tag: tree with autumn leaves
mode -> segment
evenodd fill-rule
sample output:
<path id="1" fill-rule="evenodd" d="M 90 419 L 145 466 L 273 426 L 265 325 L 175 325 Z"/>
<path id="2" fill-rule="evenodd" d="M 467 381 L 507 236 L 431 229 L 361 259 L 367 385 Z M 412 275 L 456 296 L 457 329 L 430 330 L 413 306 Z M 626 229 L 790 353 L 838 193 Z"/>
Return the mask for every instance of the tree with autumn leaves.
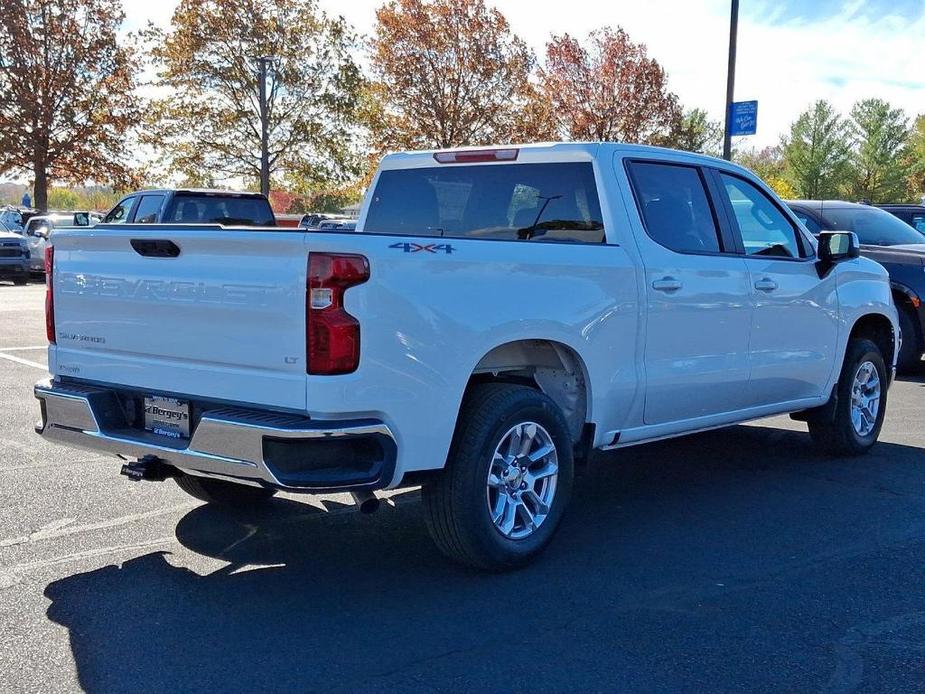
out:
<path id="1" fill-rule="evenodd" d="M 700 109 L 684 110 L 669 88 L 665 69 L 621 28 L 600 28 L 583 37 L 552 35 L 538 59 L 500 12 L 483 0 L 386 0 L 378 10 L 372 36 L 361 40 L 342 18 L 326 16 L 312 0 L 181 0 L 168 28 L 144 31 L 150 96 L 142 101 L 137 88 L 142 68 L 133 36 L 121 33 L 121 0 L 0 0 L 0 88 L 6 100 L 0 115 L 0 171 L 34 179 L 36 204 L 45 207 L 49 181 L 110 182 L 120 187 L 137 183 L 131 168 L 153 156 L 162 166 L 159 183 L 213 184 L 222 181 L 253 182 L 259 171 L 258 56 L 274 56 L 269 96 L 270 157 L 276 188 L 287 188 L 291 207 L 331 206 L 358 197 L 380 155 L 388 150 L 572 139 L 638 142 L 717 154 L 722 129 Z M 777 189 L 811 194 L 822 189 L 879 199 L 902 197 L 902 191 L 920 192 L 925 178 L 925 121 L 921 116 L 910 129 L 905 115 L 881 101 L 861 101 L 844 124 L 819 104 L 798 119 L 779 147 L 752 154 L 755 164 L 771 172 Z M 830 119 L 849 141 L 832 140 L 833 162 L 820 160 Z"/>
<path id="2" fill-rule="evenodd" d="M 116 40 L 124 15 L 120 0 L 0 0 L 0 92 L 3 96 L 3 106 L 0 110 L 0 171 L 29 176 L 34 182 L 34 206 L 47 209 L 49 184 L 54 180 L 78 183 L 105 180 L 121 186 L 136 184 L 125 135 L 139 119 L 139 99 L 136 93 L 137 60 L 132 49 Z"/>
<path id="3" fill-rule="evenodd" d="M 552 134 L 547 121 L 532 122 L 531 117 L 536 91 L 530 79 L 534 64 L 533 54 L 524 41 L 512 33 L 507 20 L 497 9 L 490 8 L 481 0 L 390 0 L 376 11 L 377 22 L 369 45 L 371 70 L 369 124 L 375 150 L 441 148 L 543 138 Z"/>
<path id="4" fill-rule="evenodd" d="M 570 35 L 553 36 L 547 45 L 545 59 L 539 67 L 527 44 L 513 33 L 503 15 L 480 0 L 392 0 L 379 8 L 371 48 L 372 83 L 368 86 L 373 98 L 370 121 L 375 150 L 403 149 L 562 139 L 607 140 L 669 144 L 685 122 L 676 96 L 668 90 L 665 70 L 647 54 L 645 45 L 633 43 L 622 28 L 593 31 L 583 43 Z"/>

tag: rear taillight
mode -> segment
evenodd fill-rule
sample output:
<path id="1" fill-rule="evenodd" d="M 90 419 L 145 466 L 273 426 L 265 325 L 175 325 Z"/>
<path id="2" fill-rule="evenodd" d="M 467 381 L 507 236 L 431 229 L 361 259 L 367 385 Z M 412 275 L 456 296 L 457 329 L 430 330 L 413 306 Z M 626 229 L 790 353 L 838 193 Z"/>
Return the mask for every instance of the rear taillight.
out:
<path id="1" fill-rule="evenodd" d="M 360 351 L 360 324 L 344 307 L 344 295 L 347 289 L 366 282 L 370 277 L 368 260 L 360 255 L 309 253 L 306 305 L 307 337 L 307 372 L 316 375 L 346 374 L 355 371 L 359 365 Z"/>
<path id="2" fill-rule="evenodd" d="M 46 325 L 46 333 L 49 344 L 56 344 L 54 311 L 53 273 L 54 261 L 54 249 L 52 245 L 47 245 L 44 252 L 44 266 L 46 277 L 46 296 L 45 303 Z"/>

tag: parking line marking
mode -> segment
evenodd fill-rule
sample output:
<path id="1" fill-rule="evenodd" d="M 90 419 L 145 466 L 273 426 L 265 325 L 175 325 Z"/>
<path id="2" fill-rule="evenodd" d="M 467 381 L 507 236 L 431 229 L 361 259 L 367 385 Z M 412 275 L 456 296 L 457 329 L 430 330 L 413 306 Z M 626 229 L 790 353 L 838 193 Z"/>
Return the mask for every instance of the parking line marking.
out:
<path id="1" fill-rule="evenodd" d="M 48 349 L 48 345 L 43 345 L 39 346 L 12 347 L 0 348 L 0 353 L 5 352 L 27 351 L 31 351 L 44 350 Z"/>
<path id="2" fill-rule="evenodd" d="M 71 525 L 74 519 L 62 519 L 48 524 L 28 535 L 0 540 L 0 547 L 7 547 L 25 544 L 43 540 L 55 539 L 75 534 L 79 534 L 112 528 L 143 520 L 190 509 L 197 506 L 198 502 L 189 502 L 166 508 L 133 514 L 97 522 L 80 525 Z"/>
<path id="3" fill-rule="evenodd" d="M 0 353 L 0 358 L 24 365 L 39 369 L 48 372 L 48 366 L 32 361 L 28 360 L 5 353 Z"/>

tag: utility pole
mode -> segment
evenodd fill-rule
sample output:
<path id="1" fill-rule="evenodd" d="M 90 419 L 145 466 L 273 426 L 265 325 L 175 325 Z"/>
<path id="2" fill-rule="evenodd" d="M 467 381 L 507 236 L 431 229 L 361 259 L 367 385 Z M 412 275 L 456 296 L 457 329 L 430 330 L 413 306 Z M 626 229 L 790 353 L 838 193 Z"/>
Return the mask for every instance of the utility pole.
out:
<path id="1" fill-rule="evenodd" d="M 739 0 L 731 0 L 731 12 L 728 59 L 726 105 L 723 156 L 724 160 L 731 160 L 731 138 L 732 116 L 732 105 L 734 98 L 734 89 L 735 75 Z"/>
<path id="2" fill-rule="evenodd" d="M 274 61 L 273 57 L 262 56 L 257 59 L 259 66 L 259 112 L 261 124 L 261 147 L 260 186 L 262 195 L 269 195 L 270 187 L 269 153 L 268 148 L 268 118 L 267 87 L 268 65 Z"/>

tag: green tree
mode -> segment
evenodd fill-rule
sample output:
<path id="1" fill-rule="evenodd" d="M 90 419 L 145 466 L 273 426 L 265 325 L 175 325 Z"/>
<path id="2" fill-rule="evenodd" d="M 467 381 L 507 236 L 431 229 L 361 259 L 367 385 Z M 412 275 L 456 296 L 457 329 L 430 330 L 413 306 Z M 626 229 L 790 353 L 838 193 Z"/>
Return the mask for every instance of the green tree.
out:
<path id="1" fill-rule="evenodd" d="M 925 196 L 925 113 L 917 117 L 911 130 L 904 158 L 907 169 L 907 182 L 908 194 L 917 201 L 921 196 Z"/>
<path id="2" fill-rule="evenodd" d="M 853 158 L 849 193 L 853 198 L 878 203 L 899 201 L 905 198 L 908 185 L 907 179 L 908 173 L 903 150 L 909 138 L 908 119 L 902 109 L 892 108 L 889 103 L 880 99 L 866 99 L 856 103 L 851 112 L 851 121 L 857 143 Z"/>
<path id="3" fill-rule="evenodd" d="M 685 111 L 681 117 L 677 119 L 668 138 L 667 145 L 675 148 L 693 152 L 699 152 L 718 157 L 722 152 L 723 127 L 719 121 L 711 120 L 704 109 L 694 108 Z"/>
<path id="4" fill-rule="evenodd" d="M 139 110 L 135 94 L 137 62 L 133 51 L 116 40 L 125 15 L 120 0 L 0 0 L 0 93 L 4 102 L 0 112 L 0 173 L 28 174 L 34 181 L 34 206 L 47 209 L 49 184 L 54 180 L 76 182 L 104 180 L 125 184 L 134 183 L 134 176 L 126 164 L 125 133 L 137 122 Z"/>
<path id="5" fill-rule="evenodd" d="M 786 177 L 785 172 L 786 166 L 781 147 L 777 146 L 774 147 L 766 147 L 760 150 L 752 149 L 733 149 L 733 161 L 749 169 L 763 180 L 781 197 L 785 199 L 790 199 L 798 197 L 797 192 Z"/>
<path id="6" fill-rule="evenodd" d="M 81 199 L 77 192 L 67 188 L 54 187 L 49 190 L 48 197 L 48 209 L 71 210 L 77 209 L 80 205 Z"/>
<path id="7" fill-rule="evenodd" d="M 785 164 L 784 171 L 785 178 L 799 198 L 818 199 L 841 196 L 851 172 L 852 152 L 852 133 L 850 124 L 843 119 L 826 100 L 819 100 L 800 115 L 791 126 L 789 135 L 783 138 L 781 146 Z"/>
<path id="8" fill-rule="evenodd" d="M 152 26 L 146 31 L 162 97 L 154 100 L 150 113 L 150 132 L 145 140 L 163 154 L 160 163 L 175 175 L 194 181 L 210 178 L 258 178 L 260 174 L 261 130 L 257 57 L 275 57 L 268 94 L 269 154 L 271 177 L 295 171 L 322 184 L 349 176 L 357 166 L 355 109 L 363 80 L 352 56 L 357 40 L 343 18 L 331 18 L 317 8 L 315 0 L 181 0 L 166 33 Z"/>

